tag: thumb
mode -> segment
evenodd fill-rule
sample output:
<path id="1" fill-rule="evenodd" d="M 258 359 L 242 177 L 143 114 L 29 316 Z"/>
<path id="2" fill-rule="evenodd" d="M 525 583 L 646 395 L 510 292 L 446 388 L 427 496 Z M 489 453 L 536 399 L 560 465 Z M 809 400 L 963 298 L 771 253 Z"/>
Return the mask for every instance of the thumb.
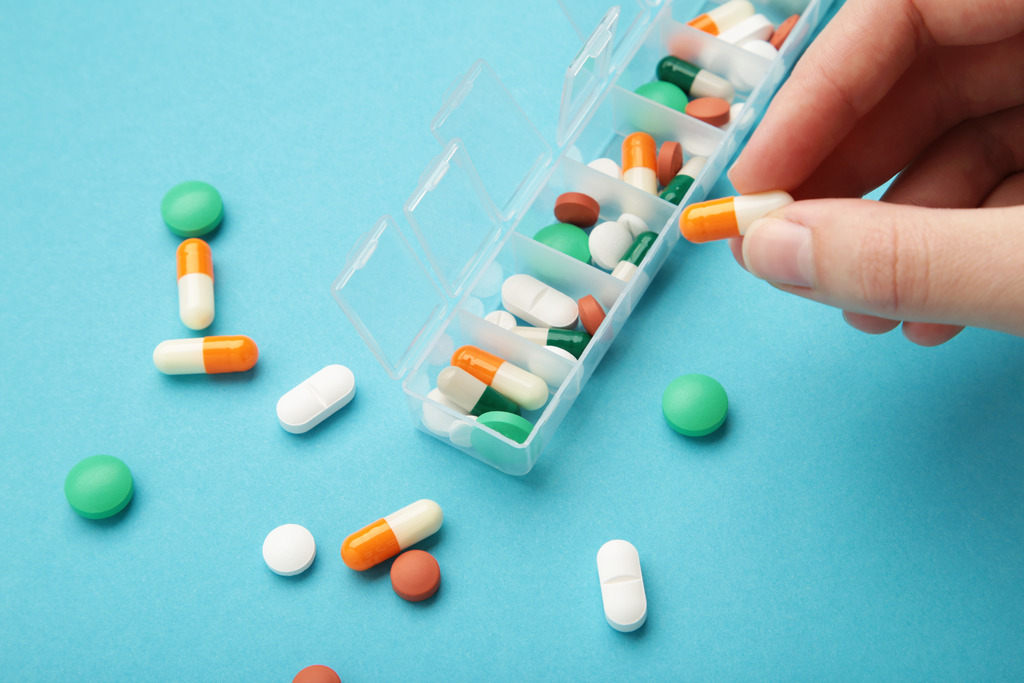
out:
<path id="1" fill-rule="evenodd" d="M 742 260 L 749 271 L 791 293 L 847 310 L 890 319 L 978 326 L 1024 336 L 1024 206 L 980 209 L 933 209 L 863 200 L 830 199 L 796 202 L 750 225 L 742 241 Z"/>

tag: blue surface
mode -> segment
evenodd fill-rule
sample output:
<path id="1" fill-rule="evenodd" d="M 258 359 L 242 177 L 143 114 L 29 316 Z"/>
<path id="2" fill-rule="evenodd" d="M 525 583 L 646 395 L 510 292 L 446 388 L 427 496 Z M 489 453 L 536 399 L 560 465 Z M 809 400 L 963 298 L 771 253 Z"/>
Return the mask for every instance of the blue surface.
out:
<path id="1" fill-rule="evenodd" d="M 741 272 L 723 245 L 676 248 L 531 475 L 505 476 L 412 429 L 396 382 L 390 382 L 328 294 L 355 237 L 402 203 L 437 148 L 427 126 L 448 85 L 478 57 L 487 58 L 539 130 L 553 138 L 561 78 L 578 45 L 555 4 L 452 2 L 313 4 L 284 7 L 243 3 L 7 3 L 0 13 L 0 294 L 0 382 L 3 386 L 0 679 L 12 681 L 285 681 L 312 662 L 333 666 L 345 680 L 894 679 L 1020 679 L 1024 674 L 1024 343 L 1004 335 L 971 330 L 938 349 L 918 349 L 894 333 L 873 339 L 844 326 L 838 313 L 779 293 Z M 209 180 L 225 197 L 226 221 L 212 239 L 217 277 L 217 334 L 250 334 L 262 349 L 257 370 L 240 376 L 164 377 L 152 367 L 151 350 L 162 339 L 192 336 L 177 320 L 173 236 L 160 222 L 159 200 L 175 182 Z M 393 595 L 385 566 L 358 575 L 344 567 L 337 551 L 347 533 L 422 496 L 436 499 L 447 513 L 443 529 L 424 545 L 442 565 L 443 588 L 426 604 L 407 604 Z M 633 636 L 614 632 L 603 620 L 594 557 L 602 542 L 628 538 L 640 551 L 649 602 L 649 622 Z M 101 523 L 77 518 L 62 496 L 63 477 L 80 458 L 97 453 L 117 455 L 132 467 L 137 494 L 125 513 Z M 354 369 L 359 395 L 343 412 L 304 437 L 283 432 L 273 412 L 280 394 L 333 361 Z M 673 378 L 689 371 L 710 374 L 730 392 L 730 415 L 719 434 L 695 441 L 674 433 L 660 415 L 661 392 Z M 305 525 L 319 542 L 319 558 L 297 579 L 272 575 L 259 553 L 265 534 L 288 521 Z"/>

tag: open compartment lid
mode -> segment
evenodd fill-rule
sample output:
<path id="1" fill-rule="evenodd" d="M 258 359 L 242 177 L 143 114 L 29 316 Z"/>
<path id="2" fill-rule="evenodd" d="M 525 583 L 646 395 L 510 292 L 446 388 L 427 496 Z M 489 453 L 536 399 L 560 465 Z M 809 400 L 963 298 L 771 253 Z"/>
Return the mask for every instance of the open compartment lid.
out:
<path id="1" fill-rule="evenodd" d="M 614 38 L 610 46 L 611 70 L 616 71 L 627 61 L 649 22 L 649 18 L 663 5 L 664 0 L 622 0 L 618 5 L 618 20 Z M 610 11 L 616 7 L 591 0 L 558 0 L 560 7 L 582 42 L 586 43 Z"/>
<path id="2" fill-rule="evenodd" d="M 448 302 L 423 264 L 414 252 L 395 219 L 387 215 L 382 217 L 371 231 L 363 235 L 350 252 L 345 267 L 332 286 L 333 295 L 366 343 L 393 379 L 401 378 L 425 348 L 446 313 Z"/>
<path id="3" fill-rule="evenodd" d="M 591 108 L 608 79 L 610 62 L 617 23 L 620 15 L 621 7 L 615 6 L 608 10 L 589 36 L 567 69 L 562 92 L 556 141 L 559 147 L 563 146 L 579 126 L 583 119 Z"/>
<path id="4" fill-rule="evenodd" d="M 517 104 L 485 61 L 477 60 L 468 72 L 456 80 L 431 124 L 431 132 L 444 145 L 455 139 L 461 139 L 479 175 L 483 187 L 503 220 L 509 220 L 523 209 L 540 183 L 542 171 L 552 158 L 551 149 Z"/>

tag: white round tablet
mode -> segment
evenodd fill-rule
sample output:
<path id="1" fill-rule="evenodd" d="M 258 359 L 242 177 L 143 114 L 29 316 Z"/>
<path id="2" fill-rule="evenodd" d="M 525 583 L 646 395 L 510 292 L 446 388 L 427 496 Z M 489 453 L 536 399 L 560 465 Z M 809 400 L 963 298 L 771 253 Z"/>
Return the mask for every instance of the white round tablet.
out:
<path id="1" fill-rule="evenodd" d="M 645 221 L 638 216 L 628 213 L 622 213 L 617 220 L 618 223 L 624 226 L 629 230 L 634 241 L 641 233 L 651 231 Z"/>
<path id="2" fill-rule="evenodd" d="M 615 161 L 609 158 L 598 158 L 587 165 L 592 169 L 602 173 L 617 180 L 621 180 L 621 169 Z"/>
<path id="3" fill-rule="evenodd" d="M 495 310 L 485 316 L 485 320 L 494 324 L 506 330 L 514 330 L 517 326 L 516 318 L 509 312 L 502 310 Z"/>
<path id="4" fill-rule="evenodd" d="M 265 562 L 272 571 L 280 575 L 289 576 L 300 574 L 310 567 L 315 557 L 316 549 L 314 538 L 308 530 L 300 525 L 294 524 L 286 524 L 276 528 L 268 534 L 264 542 L 262 551 Z"/>
<path id="5" fill-rule="evenodd" d="M 616 221 L 606 221 L 593 228 L 589 236 L 589 247 L 593 264 L 608 271 L 615 268 L 634 241 L 629 229 Z"/>

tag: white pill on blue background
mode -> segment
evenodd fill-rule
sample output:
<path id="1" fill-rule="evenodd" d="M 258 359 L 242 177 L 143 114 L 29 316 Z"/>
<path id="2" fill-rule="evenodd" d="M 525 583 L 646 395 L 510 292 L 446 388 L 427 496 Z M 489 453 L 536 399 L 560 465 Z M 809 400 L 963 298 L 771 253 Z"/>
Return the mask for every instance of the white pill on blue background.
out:
<path id="1" fill-rule="evenodd" d="M 277 415 L 282 428 L 292 433 L 305 433 L 325 420 L 350 402 L 355 393 L 354 374 L 345 366 L 334 364 L 322 369 L 282 396 L 277 403 Z"/>

